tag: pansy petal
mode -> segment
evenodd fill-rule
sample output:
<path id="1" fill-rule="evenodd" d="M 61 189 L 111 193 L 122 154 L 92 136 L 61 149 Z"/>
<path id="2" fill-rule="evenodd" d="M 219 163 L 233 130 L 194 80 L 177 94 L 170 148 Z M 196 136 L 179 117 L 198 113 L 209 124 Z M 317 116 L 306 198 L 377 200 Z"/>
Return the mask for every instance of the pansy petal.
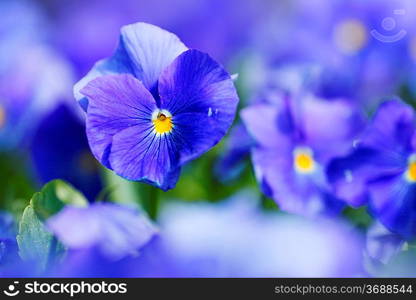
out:
<path id="1" fill-rule="evenodd" d="M 90 82 L 80 92 L 89 99 L 89 104 L 86 123 L 88 140 L 92 151 L 96 158 L 106 166 L 112 168 L 108 160 L 114 135 L 127 128 L 134 126 L 138 128 L 142 131 L 153 128 L 151 116 L 156 107 L 156 103 L 150 92 L 148 92 L 141 82 L 130 75 L 108 75 L 99 77 Z"/>
<path id="2" fill-rule="evenodd" d="M 141 181 L 157 186 L 164 190 L 170 189 L 174 187 L 179 175 L 179 167 L 175 164 L 178 160 L 178 151 L 174 142 L 169 134 L 156 134 L 152 128 L 148 129 L 138 126 L 134 126 L 126 129 L 116 134 L 113 139 L 113 143 L 109 160 L 114 171 L 119 175 L 130 180 Z"/>
<path id="3" fill-rule="evenodd" d="M 396 175 L 403 172 L 403 162 L 396 157 L 392 157 L 385 153 L 374 149 L 361 147 L 344 157 L 335 159 L 331 161 L 327 168 L 327 174 L 328 180 L 332 185 L 337 196 L 343 199 L 351 205 L 357 207 L 366 204 L 368 199 L 367 190 L 367 183 L 381 176 L 392 175 Z"/>
<path id="4" fill-rule="evenodd" d="M 408 182 L 402 177 L 393 176 L 371 183 L 369 188 L 371 197 L 370 206 L 370 211 L 377 216 L 381 223 L 387 227 L 391 231 L 399 234 L 405 238 L 412 238 L 416 233 L 416 209 L 414 200 L 416 196 L 416 185 Z"/>
<path id="5" fill-rule="evenodd" d="M 153 92 L 156 87 L 158 79 L 161 73 L 178 55 L 187 50 L 187 47 L 181 42 L 177 36 L 156 26 L 141 22 L 125 26 L 121 30 L 122 40 L 125 49 L 131 61 L 136 77 L 142 81 L 145 87 Z"/>
<path id="6" fill-rule="evenodd" d="M 412 108 L 408 105 L 400 101 L 392 100 L 394 101 L 388 101 L 381 104 L 373 120 L 371 125 L 360 140 L 360 145 L 376 148 L 387 152 L 399 154 L 410 149 L 414 128 L 415 116 Z"/>
<path id="7" fill-rule="evenodd" d="M 74 97 L 85 111 L 87 111 L 88 105 L 88 99 L 82 94 L 81 90 L 91 81 L 99 76 L 115 74 L 133 74 L 133 70 L 129 59 L 126 51 L 122 42 L 121 41 L 115 53 L 112 57 L 97 62 L 88 74 L 79 81 L 74 85 Z"/>
<path id="8" fill-rule="evenodd" d="M 348 101 L 342 100 L 334 100 L 330 101 L 312 97 L 307 97 L 302 100 L 301 111 L 298 117 L 304 131 L 306 143 L 318 153 L 321 163 L 326 163 L 328 160 L 341 155 L 345 155 L 350 149 L 354 139 L 359 131 L 363 128 L 364 122 L 362 116 L 358 113 L 354 104 Z"/>
<path id="9" fill-rule="evenodd" d="M 174 126 L 174 135 L 180 141 L 181 147 L 180 163 L 181 164 L 202 154 L 219 142 L 233 122 L 238 102 L 238 96 L 231 77 L 223 68 L 206 54 L 196 50 L 188 50 L 176 58 L 162 73 L 159 82 L 160 106 L 171 113 Z"/>
<path id="10" fill-rule="evenodd" d="M 268 148 L 279 148 L 290 145 L 292 136 L 291 132 L 285 130 L 287 127 L 283 121 L 289 119 L 284 117 L 288 112 L 284 110 L 280 110 L 277 105 L 259 104 L 245 108 L 241 112 L 241 116 L 250 135 L 254 138 L 258 145 Z"/>

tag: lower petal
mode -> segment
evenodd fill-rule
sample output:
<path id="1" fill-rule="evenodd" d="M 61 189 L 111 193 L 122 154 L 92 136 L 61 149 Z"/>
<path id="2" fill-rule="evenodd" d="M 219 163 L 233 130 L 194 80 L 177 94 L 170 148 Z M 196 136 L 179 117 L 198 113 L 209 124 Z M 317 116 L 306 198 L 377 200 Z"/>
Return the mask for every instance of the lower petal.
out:
<path id="1" fill-rule="evenodd" d="M 109 159 L 111 165 L 114 171 L 119 175 L 130 180 L 146 182 L 162 189 L 167 190 L 174 187 L 179 177 L 179 167 L 177 166 L 178 156 L 178 151 L 174 142 L 169 134 L 165 134 L 159 135 L 154 133 L 153 128 L 144 130 L 138 126 L 125 129 L 114 136 Z"/>

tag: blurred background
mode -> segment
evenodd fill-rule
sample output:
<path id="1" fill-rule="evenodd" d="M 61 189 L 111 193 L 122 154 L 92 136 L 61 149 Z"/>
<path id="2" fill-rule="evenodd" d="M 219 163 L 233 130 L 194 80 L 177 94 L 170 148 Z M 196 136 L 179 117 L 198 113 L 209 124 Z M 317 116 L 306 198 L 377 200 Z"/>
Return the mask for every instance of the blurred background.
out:
<path id="1" fill-rule="evenodd" d="M 255 178 L 250 159 L 250 148 L 252 144 L 238 116 L 228 135 L 211 151 L 185 166 L 175 189 L 163 192 L 145 184 L 125 181 L 100 165 L 91 154 L 85 133 L 84 116 L 73 97 L 72 87 L 98 60 L 111 56 L 117 44 L 121 26 L 139 21 L 154 24 L 174 33 L 189 47 L 208 53 L 232 74 L 238 73 L 236 84 L 240 98 L 239 110 L 272 93 L 295 93 L 301 89 L 326 99 L 342 98 L 355 103 L 364 114 L 370 115 L 382 101 L 397 95 L 411 105 L 416 105 L 416 4 L 410 0 L 384 1 L 324 0 L 5 0 L 0 0 L 0 209 L 12 215 L 17 223 L 33 194 L 52 179 L 62 179 L 81 191 L 89 201 L 113 202 L 143 209 L 158 224 L 165 224 L 169 241 L 155 246 L 160 251 L 197 243 L 205 246 L 204 251 L 192 247 L 173 259 L 181 264 L 170 275 L 199 276 L 206 274 L 276 276 L 272 271 L 259 272 L 241 262 L 251 256 L 252 264 L 277 266 L 282 276 L 415 276 L 416 257 L 402 251 L 404 242 L 375 221 L 363 208 L 345 208 L 339 216 L 330 220 L 312 220 L 282 212 L 273 200 L 263 194 Z M 198 260 L 207 248 L 211 248 L 208 257 L 222 257 L 212 263 L 216 271 L 206 267 L 207 263 L 197 264 L 198 270 L 181 270 Z M 281 259 L 273 263 L 259 259 L 271 253 L 276 252 Z M 262 232 L 258 251 L 252 249 L 258 232 Z M 210 236 L 213 226 L 219 232 L 229 227 L 233 230 Z M 217 253 L 214 249 L 229 243 L 231 248 Z M 348 251 L 334 247 L 338 238 L 340 245 L 347 245 Z M 333 228 L 329 230 L 326 222 L 333 222 Z M 202 230 L 198 233 L 193 232 L 193 226 Z M 215 273 L 225 268 L 232 271 Z M 144 255 L 152 256 L 150 248 Z M 157 270 L 151 263 L 149 269 Z"/>

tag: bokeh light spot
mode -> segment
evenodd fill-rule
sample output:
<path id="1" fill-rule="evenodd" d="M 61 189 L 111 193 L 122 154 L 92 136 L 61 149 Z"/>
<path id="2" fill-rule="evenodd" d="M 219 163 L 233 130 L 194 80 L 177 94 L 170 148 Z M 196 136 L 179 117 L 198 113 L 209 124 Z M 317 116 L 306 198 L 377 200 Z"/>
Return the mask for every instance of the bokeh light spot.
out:
<path id="1" fill-rule="evenodd" d="M 344 21 L 340 23 L 335 27 L 334 34 L 334 40 L 335 44 L 340 51 L 346 54 L 352 55 L 358 52 L 367 44 L 368 38 L 368 31 L 364 24 L 360 20 L 350 19 Z"/>

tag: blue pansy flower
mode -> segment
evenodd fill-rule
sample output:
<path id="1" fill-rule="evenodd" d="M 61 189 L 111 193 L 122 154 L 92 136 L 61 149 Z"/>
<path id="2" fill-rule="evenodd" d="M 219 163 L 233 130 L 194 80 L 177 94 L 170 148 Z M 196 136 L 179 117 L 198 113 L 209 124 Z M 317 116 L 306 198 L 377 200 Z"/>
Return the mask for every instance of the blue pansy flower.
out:
<path id="1" fill-rule="evenodd" d="M 416 207 L 415 202 L 416 184 L 416 171 L 415 114 L 411 107 L 398 100 L 393 100 L 382 103 L 368 128 L 360 138 L 354 142 L 355 147 L 352 153 L 346 157 L 334 160 L 328 168 L 329 177 L 334 186 L 335 192 L 355 207 L 369 203 L 370 212 L 374 215 L 390 230 L 408 238 L 416 234 Z"/>
<path id="2" fill-rule="evenodd" d="M 156 228 L 145 215 L 132 208 L 115 204 L 107 203 L 96 203 L 86 207 L 81 207 L 67 206 L 60 212 L 47 220 L 47 226 L 57 237 L 61 242 L 71 250 L 75 252 L 82 251 L 97 251 L 102 256 L 106 257 L 110 260 L 116 260 L 135 253 L 151 239 L 157 232 Z"/>
<path id="3" fill-rule="evenodd" d="M 224 135 L 234 119 L 238 98 L 233 82 L 229 74 L 216 62 L 206 54 L 196 50 L 187 49 L 175 35 L 152 25 L 139 23 L 122 27 L 120 42 L 115 54 L 110 58 L 97 63 L 90 73 L 75 85 L 74 92 L 76 97 L 87 112 L 86 123 L 88 140 L 94 156 L 104 165 L 126 179 L 146 182 L 166 190 L 174 187 L 179 176 L 181 165 L 201 155 L 215 145 Z"/>
<path id="4" fill-rule="evenodd" d="M 295 98 L 283 96 L 269 103 L 257 104 L 250 106 L 242 111 L 242 118 L 249 132 L 257 143 L 252 152 L 252 159 L 256 176 L 265 194 L 273 198 L 283 210 L 307 215 L 339 213 L 343 206 L 341 201 L 333 196 L 326 178 L 325 169 L 328 163 L 335 157 L 347 153 L 354 137 L 361 126 L 361 116 L 352 103 L 341 99 L 330 101 L 323 100 L 309 95 Z"/>

